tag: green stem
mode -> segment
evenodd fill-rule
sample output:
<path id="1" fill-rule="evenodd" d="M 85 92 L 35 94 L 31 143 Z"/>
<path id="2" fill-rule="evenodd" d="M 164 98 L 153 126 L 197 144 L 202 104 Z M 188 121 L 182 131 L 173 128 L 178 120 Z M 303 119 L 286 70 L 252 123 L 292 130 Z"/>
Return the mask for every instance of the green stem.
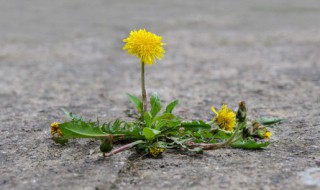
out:
<path id="1" fill-rule="evenodd" d="M 144 62 L 141 62 L 141 82 L 142 98 L 143 107 L 142 112 L 142 117 L 144 117 L 144 114 L 147 110 L 147 96 L 145 86 L 145 66 Z"/>
<path id="2" fill-rule="evenodd" d="M 144 136 L 122 136 L 124 137 L 120 137 L 115 140 L 118 142 L 131 142 L 137 140 L 145 140 Z"/>

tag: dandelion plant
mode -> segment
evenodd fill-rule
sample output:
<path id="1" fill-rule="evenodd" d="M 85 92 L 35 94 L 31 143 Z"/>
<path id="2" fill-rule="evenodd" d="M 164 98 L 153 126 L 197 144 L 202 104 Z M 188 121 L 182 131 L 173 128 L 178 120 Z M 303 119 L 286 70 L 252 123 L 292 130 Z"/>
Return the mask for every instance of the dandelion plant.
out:
<path id="1" fill-rule="evenodd" d="M 255 120 L 251 120 L 247 118 L 247 108 L 244 101 L 240 102 L 236 113 L 224 103 L 218 112 L 213 106 L 212 109 L 215 115 L 211 121 L 197 120 L 189 120 L 181 117 L 174 114 L 174 108 L 178 105 L 179 101 L 175 100 L 163 106 L 159 96 L 156 92 L 152 93 L 149 100 L 150 106 L 149 111 L 145 83 L 145 66 L 154 64 L 156 60 L 160 60 L 164 57 L 165 49 L 163 48 L 166 44 L 162 42 L 162 37 L 150 32 L 145 29 L 141 29 L 131 31 L 129 36 L 122 41 L 126 44 L 122 48 L 130 54 L 139 58 L 141 66 L 141 99 L 131 94 L 127 94 L 129 99 L 135 108 L 137 113 L 133 121 L 126 121 L 120 118 L 102 123 L 99 120 L 95 121 L 87 121 L 82 117 L 67 111 L 63 110 L 69 120 L 61 123 L 53 122 L 51 125 L 51 133 L 54 141 L 58 144 L 65 145 L 69 139 L 86 138 L 95 139 L 101 141 L 100 149 L 105 157 L 111 156 L 122 152 L 129 149 L 133 149 L 141 153 L 154 157 L 158 157 L 167 149 L 173 149 L 184 152 L 193 152 L 200 153 L 206 150 L 211 150 L 228 147 L 247 149 L 259 149 L 267 147 L 270 143 L 267 141 L 272 135 L 267 126 L 276 124 L 282 121 L 280 118 L 267 118 L 263 117 Z"/>

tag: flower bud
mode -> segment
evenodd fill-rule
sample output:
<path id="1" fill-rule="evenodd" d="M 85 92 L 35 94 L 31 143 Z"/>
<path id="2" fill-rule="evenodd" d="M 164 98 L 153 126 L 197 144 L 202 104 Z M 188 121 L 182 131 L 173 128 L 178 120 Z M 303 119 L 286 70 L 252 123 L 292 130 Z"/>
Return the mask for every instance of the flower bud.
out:
<path id="1" fill-rule="evenodd" d="M 244 122 L 246 120 L 246 116 L 247 112 L 246 103 L 243 101 L 242 100 L 239 104 L 239 107 L 236 115 L 236 119 L 240 122 Z"/>
<path id="2" fill-rule="evenodd" d="M 104 139 L 101 145 L 100 144 L 100 148 L 101 152 L 106 153 L 106 152 L 110 152 L 111 151 L 113 147 L 112 139 L 113 138 L 109 137 L 105 139 Z"/>

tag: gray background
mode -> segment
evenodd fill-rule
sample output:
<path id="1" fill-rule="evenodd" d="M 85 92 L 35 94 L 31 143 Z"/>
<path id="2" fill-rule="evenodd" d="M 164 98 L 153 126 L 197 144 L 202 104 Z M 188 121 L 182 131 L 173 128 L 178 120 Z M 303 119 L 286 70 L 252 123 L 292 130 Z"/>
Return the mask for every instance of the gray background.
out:
<path id="1" fill-rule="evenodd" d="M 145 0 L 89 0 L 30 0 L 26 1 L 12 0 L 0 0 L 0 189 L 204 189 L 317 189 L 306 185 L 303 176 L 307 168 L 318 168 L 320 160 L 319 136 L 320 126 L 320 2 L 315 0 L 265 0 L 200 0 L 196 1 L 174 0 L 149 1 Z M 213 151 L 197 156 L 190 156 L 168 151 L 164 153 L 162 159 L 142 158 L 129 151 L 104 160 L 97 149 L 99 141 L 75 140 L 62 147 L 54 144 L 50 137 L 49 127 L 51 122 L 65 120 L 60 108 L 65 108 L 89 119 L 99 118 L 104 121 L 126 116 L 123 111 L 131 106 L 125 93 L 140 94 L 139 61 L 122 51 L 122 41 L 133 28 L 144 28 L 163 36 L 167 52 L 164 59 L 151 67 L 147 67 L 147 93 L 157 91 L 165 103 L 178 98 L 181 103 L 175 112 L 179 115 L 191 119 L 212 119 L 211 107 L 227 103 L 235 109 L 239 101 L 245 100 L 249 108 L 249 117 L 254 118 L 261 116 L 276 116 L 286 118 L 286 122 L 272 129 L 271 145 L 267 149 L 259 151 L 248 151 L 229 148 Z"/>

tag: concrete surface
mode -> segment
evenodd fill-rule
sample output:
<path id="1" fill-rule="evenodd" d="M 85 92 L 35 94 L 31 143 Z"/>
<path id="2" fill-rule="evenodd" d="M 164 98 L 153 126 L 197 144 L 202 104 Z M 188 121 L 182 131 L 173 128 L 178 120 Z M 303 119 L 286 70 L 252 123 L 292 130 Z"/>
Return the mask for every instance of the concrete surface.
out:
<path id="1" fill-rule="evenodd" d="M 12 0 L 0 0 L 0 189 L 183 189 L 320 189 L 304 180 L 310 168 L 319 168 L 320 147 L 320 2 L 316 0 L 270 0 L 266 1 L 258 0 L 200 0 L 196 1 L 176 0 L 149 1 L 145 0 L 68 0 L 30 0 L 26 1 Z M 147 68 L 147 92 L 157 91 L 165 102 L 178 98 L 181 103 L 175 113 L 190 119 L 212 119 L 211 107 L 227 103 L 235 109 L 240 100 L 247 101 L 250 117 L 275 116 L 286 118 L 286 122 L 272 129 L 272 145 L 262 151 L 249 151 L 227 148 L 195 156 L 182 155 L 175 152 L 166 152 L 161 159 L 142 158 L 129 151 L 104 160 L 96 150 L 99 142 L 86 140 L 75 140 L 63 147 L 57 145 L 50 139 L 49 124 L 54 121 L 63 121 L 62 107 L 91 119 L 99 118 L 104 121 L 126 116 L 124 112 L 130 105 L 126 96 L 127 92 L 139 95 L 139 61 L 122 51 L 122 41 L 132 29 L 143 27 L 162 36 L 167 45 L 165 58 L 156 65 Z M 319 173 L 314 175 L 314 181 L 320 180 Z"/>

